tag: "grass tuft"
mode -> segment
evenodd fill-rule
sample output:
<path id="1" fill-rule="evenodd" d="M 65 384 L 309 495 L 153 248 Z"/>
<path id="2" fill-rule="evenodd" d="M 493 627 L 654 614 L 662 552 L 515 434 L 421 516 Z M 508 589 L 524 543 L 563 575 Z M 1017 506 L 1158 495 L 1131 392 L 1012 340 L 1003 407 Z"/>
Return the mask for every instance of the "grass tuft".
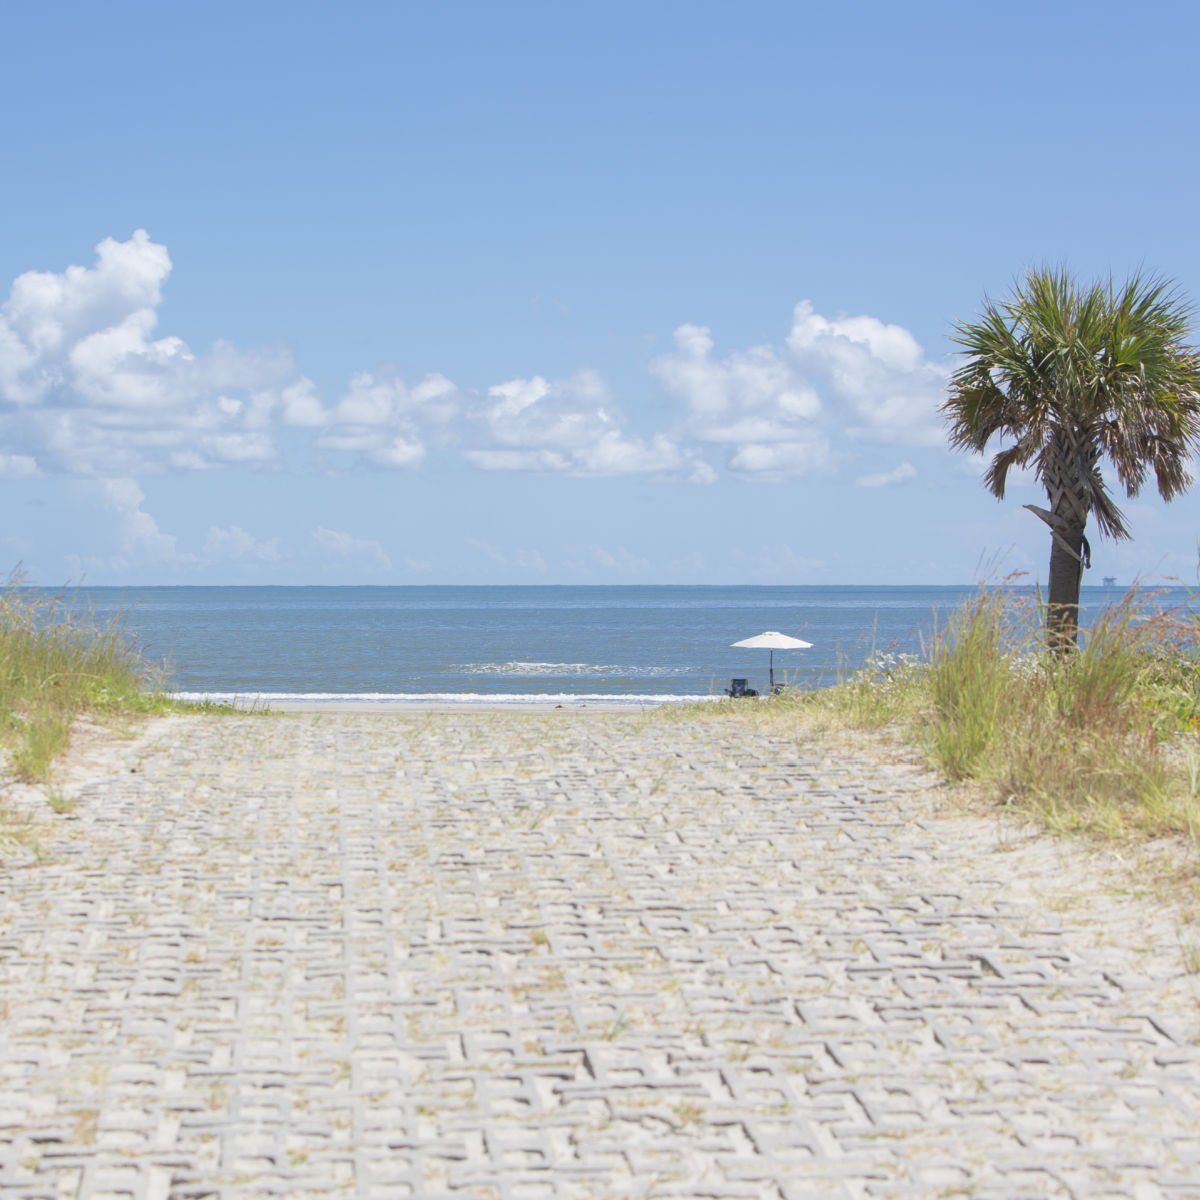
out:
<path id="1" fill-rule="evenodd" d="M 84 715 L 98 719 L 194 710 L 197 706 L 180 705 L 162 693 L 163 673 L 147 662 L 115 623 L 101 626 L 75 616 L 60 601 L 23 590 L 16 575 L 0 593 L 0 745 L 17 777 L 30 782 L 47 779 L 54 759 L 66 748 L 74 721 Z"/>
<path id="2" fill-rule="evenodd" d="M 1018 659 L 1011 641 L 1011 625 L 1004 601 L 996 591 L 983 590 L 951 617 L 946 629 L 935 636 L 925 677 L 928 701 L 935 717 L 929 728 L 929 748 L 934 762 L 950 780 L 972 778 L 997 735 L 1001 710 L 1011 692 Z"/>

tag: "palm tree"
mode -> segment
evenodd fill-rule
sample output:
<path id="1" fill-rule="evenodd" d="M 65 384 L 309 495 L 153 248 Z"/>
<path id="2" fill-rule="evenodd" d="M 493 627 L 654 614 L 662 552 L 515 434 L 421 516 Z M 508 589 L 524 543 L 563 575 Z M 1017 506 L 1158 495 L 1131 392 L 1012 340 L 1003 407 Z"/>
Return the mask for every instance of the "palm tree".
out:
<path id="1" fill-rule="evenodd" d="M 1135 275 L 1118 289 L 1111 280 L 1082 288 L 1065 270 L 1044 268 L 1032 270 L 1000 304 L 987 300 L 978 322 L 956 325 L 954 338 L 967 360 L 952 376 L 943 409 L 952 446 L 982 453 L 994 436 L 1012 441 L 994 456 L 984 476 L 985 487 L 1002 500 L 1009 469 L 1030 466 L 1048 494 L 1049 510 L 1026 505 L 1051 528 L 1047 621 L 1048 642 L 1062 651 L 1076 646 L 1081 573 L 1091 562 L 1084 526 L 1093 514 L 1101 534 L 1114 538 L 1131 537 L 1100 468 L 1106 458 L 1127 496 L 1135 498 L 1151 470 L 1160 494 L 1167 502 L 1191 485 L 1187 461 L 1200 447 L 1200 353 L 1185 341 L 1193 312 L 1169 281 Z"/>

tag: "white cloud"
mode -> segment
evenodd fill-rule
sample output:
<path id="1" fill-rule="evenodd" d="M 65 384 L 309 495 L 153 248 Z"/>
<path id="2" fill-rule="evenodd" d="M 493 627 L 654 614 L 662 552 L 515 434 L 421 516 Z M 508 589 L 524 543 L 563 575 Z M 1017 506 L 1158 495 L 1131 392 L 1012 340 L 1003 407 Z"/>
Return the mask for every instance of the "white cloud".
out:
<path id="1" fill-rule="evenodd" d="M 231 432 L 203 436 L 197 440 L 209 463 L 215 465 L 219 463 L 258 463 L 271 461 L 274 456 L 273 444 L 268 436 L 257 432 Z"/>
<path id="2" fill-rule="evenodd" d="M 29 363 L 54 356 L 64 357 L 75 345 L 84 343 L 99 330 L 107 330 L 119 338 L 121 329 L 129 333 L 142 321 L 142 316 L 161 302 L 161 286 L 172 267 L 165 247 L 151 242 L 143 229 L 123 244 L 107 237 L 96 247 L 97 259 L 94 269 L 72 266 L 61 274 L 31 271 L 17 277 L 3 311 L 5 329 L 26 352 Z M 28 379 L 26 401 L 34 399 L 47 380 L 43 377 Z"/>
<path id="3" fill-rule="evenodd" d="M 827 469 L 834 462 L 833 450 L 817 424 L 823 407 L 819 396 L 794 370 L 781 352 L 769 346 L 758 346 L 717 359 L 713 357 L 714 342 L 708 327 L 688 323 L 675 329 L 675 350 L 652 361 L 649 368 L 666 392 L 686 404 L 685 430 L 699 442 L 730 447 L 729 465 L 734 471 L 769 478 L 809 474 Z"/>
<path id="4" fill-rule="evenodd" d="M 211 561 L 246 561 L 268 563 L 276 563 L 282 559 L 278 539 L 260 541 L 239 526 L 233 526 L 227 529 L 213 527 L 209 529 L 204 548 L 204 557 Z"/>
<path id="5" fill-rule="evenodd" d="M 155 336 L 163 289 L 172 267 L 167 250 L 139 229 L 124 243 L 108 237 L 97 246 L 94 266 L 70 266 L 60 273 L 30 271 L 17 278 L 0 310 L 0 438 L 24 456 L 35 458 L 48 470 L 103 478 L 171 468 L 194 469 L 226 463 L 264 464 L 276 456 L 269 430 L 276 421 L 300 425 L 317 423 L 322 413 L 310 381 L 296 378 L 289 354 L 276 348 L 245 353 L 227 342 L 218 342 L 205 354 L 195 354 L 179 336 Z"/>
<path id="6" fill-rule="evenodd" d="M 463 455 L 472 465 L 482 470 L 537 471 L 568 471 L 571 467 L 571 459 L 566 455 L 552 451 L 476 450 L 466 450 Z"/>
<path id="7" fill-rule="evenodd" d="M 738 447 L 728 465 L 734 471 L 767 480 L 810 475 L 830 469 L 837 460 L 828 441 L 821 436 L 815 435 L 806 440 L 766 443 L 751 443 Z"/>
<path id="8" fill-rule="evenodd" d="M 362 372 L 353 376 L 346 391 L 339 400 L 334 412 L 334 419 L 337 423 L 362 426 L 394 426 L 409 420 L 421 424 L 444 423 L 457 414 L 459 408 L 457 390 L 450 380 L 439 374 L 428 375 L 411 388 L 395 374 Z"/>
<path id="9" fill-rule="evenodd" d="M 378 567 L 385 569 L 391 568 L 391 560 L 381 544 L 375 540 L 358 538 L 348 533 L 334 530 L 324 527 L 319 527 L 313 531 L 313 538 L 320 546 L 343 559 L 368 557 Z"/>
<path id="10" fill-rule="evenodd" d="M 473 414 L 483 444 L 464 450 L 465 459 L 482 470 L 517 470 L 559 472 L 590 476 L 644 474 L 667 476 L 702 472 L 705 465 L 696 452 L 686 452 L 663 433 L 644 439 L 626 434 L 608 386 L 599 372 L 586 368 L 565 379 L 550 381 L 541 376 L 512 380 L 491 387 Z"/>
<path id="11" fill-rule="evenodd" d="M 731 418 L 765 415 L 785 425 L 812 420 L 822 408 L 818 395 L 793 373 L 788 363 L 770 346 L 758 346 L 731 354 L 723 360 L 712 359 L 713 341 L 709 327 L 686 324 L 675 329 L 675 351 L 651 362 L 651 369 L 669 393 L 684 399 L 696 419 L 699 433 L 704 440 L 728 441 L 728 435 L 707 436 L 710 429 L 720 430 Z"/>
<path id="12" fill-rule="evenodd" d="M 28 455 L 0 453 L 0 478 L 21 478 L 34 476 L 40 473 L 35 459 Z"/>
<path id="13" fill-rule="evenodd" d="M 324 425 L 329 418 L 321 402 L 312 381 L 306 378 L 300 378 L 297 382 L 282 389 L 279 395 L 281 413 L 284 424 L 299 427 L 316 427 Z"/>
<path id="14" fill-rule="evenodd" d="M 909 462 L 903 462 L 890 471 L 859 476 L 855 481 L 857 486 L 867 488 L 881 488 L 901 483 L 916 478 L 917 470 Z"/>
<path id="15" fill-rule="evenodd" d="M 795 307 L 790 332 L 783 346 L 759 345 L 717 357 L 710 328 L 688 323 L 675 329 L 673 350 L 653 360 L 649 368 L 667 394 L 685 403 L 684 431 L 699 443 L 728 447 L 730 469 L 762 478 L 810 475 L 833 468 L 843 455 L 836 449 L 841 438 L 901 445 L 936 444 L 944 439 L 938 410 L 948 373 L 943 366 L 929 362 L 909 330 L 865 316 L 830 319 L 816 313 L 809 301 L 803 301 Z"/>
<path id="16" fill-rule="evenodd" d="M 684 464 L 684 456 L 678 447 L 662 434 L 657 434 L 648 441 L 625 438 L 615 430 L 607 430 L 591 444 L 580 449 L 576 456 L 579 472 L 591 475 L 617 475 L 651 473 L 663 475 L 678 471 Z"/>
<path id="17" fill-rule="evenodd" d="M 145 497 L 139 485 L 130 478 L 111 478 L 98 481 L 97 486 L 102 499 L 118 514 L 120 525 L 120 541 L 124 559 L 115 560 L 113 565 L 127 566 L 128 560 L 148 560 L 155 563 L 174 565 L 193 563 L 196 556 L 178 551 L 175 537 L 160 530 L 155 519 L 142 508 Z"/>
<path id="18" fill-rule="evenodd" d="M 564 461 L 569 463 L 571 454 L 585 448 L 601 434 L 616 432 L 616 419 L 612 411 L 613 400 L 606 384 L 597 371 L 583 370 L 566 379 L 550 382 L 540 376 L 529 379 L 516 379 L 491 387 L 481 415 L 494 443 L 501 447 L 528 449 L 548 449 L 565 455 Z"/>
<path id="19" fill-rule="evenodd" d="M 839 402 L 841 420 L 851 438 L 894 445 L 935 445 L 944 441 L 944 426 L 938 411 L 949 374 L 947 367 L 928 361 L 916 339 L 902 326 L 884 323 L 871 316 L 825 318 L 806 299 L 796 305 L 787 345 L 797 369 L 810 378 L 824 379 L 831 397 Z"/>
<path id="20" fill-rule="evenodd" d="M 387 467 L 401 469 L 419 466 L 425 455 L 425 446 L 419 442 L 407 440 L 399 436 L 394 438 L 387 444 L 373 448 L 368 453 L 368 458 L 376 464 Z"/>
<path id="21" fill-rule="evenodd" d="M 347 389 L 329 415 L 326 432 L 319 437 L 317 444 L 324 449 L 356 453 L 375 465 L 395 469 L 408 469 L 421 465 L 426 453 L 426 439 L 446 440 L 450 426 L 461 410 L 461 400 L 456 386 L 442 374 L 429 374 L 411 388 L 395 374 L 362 372 L 353 376 Z"/>
<path id="22" fill-rule="evenodd" d="M 633 430 L 602 375 L 589 368 L 555 380 L 539 374 L 498 383 L 481 395 L 463 394 L 447 376 L 432 372 L 411 385 L 390 368 L 355 373 L 336 402 L 328 406 L 282 348 L 244 351 L 222 340 L 202 354 L 157 328 L 164 289 L 173 267 L 167 250 L 139 229 L 126 242 L 108 238 L 97 246 L 94 265 L 18 276 L 0 314 L 0 478 L 58 471 L 102 478 L 225 466 L 261 469 L 278 465 L 277 435 L 282 429 L 310 430 L 316 448 L 391 471 L 419 469 L 434 449 L 458 446 L 467 462 L 481 470 L 554 472 L 582 476 L 646 476 L 709 484 L 717 477 L 705 454 L 721 453 L 732 472 L 760 479 L 799 477 L 835 470 L 846 457 L 847 441 L 919 446 L 943 441 L 938 410 L 948 371 L 927 359 L 910 331 L 870 316 L 824 317 L 806 300 L 796 305 L 786 339 L 717 354 L 711 329 L 693 322 L 675 329 L 673 349 L 650 363 L 651 375 L 682 408 L 666 429 Z"/>

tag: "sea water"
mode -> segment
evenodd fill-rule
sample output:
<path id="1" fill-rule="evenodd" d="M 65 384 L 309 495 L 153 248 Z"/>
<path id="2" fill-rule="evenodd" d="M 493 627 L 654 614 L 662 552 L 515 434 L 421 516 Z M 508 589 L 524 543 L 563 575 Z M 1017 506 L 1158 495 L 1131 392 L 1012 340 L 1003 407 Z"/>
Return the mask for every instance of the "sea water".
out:
<path id="1" fill-rule="evenodd" d="M 79 588 L 62 594 L 61 603 L 103 624 L 115 620 L 148 659 L 165 667 L 170 687 L 187 696 L 273 700 L 314 698 L 399 705 L 413 702 L 514 704 L 569 700 L 642 705 L 723 695 L 735 675 L 765 694 L 770 660 L 767 651 L 731 647 L 731 643 L 772 629 L 813 643 L 811 649 L 774 652 L 775 681 L 806 688 L 829 685 L 876 654 L 919 654 L 949 613 L 976 592 L 974 587 L 457 586 L 166 587 Z M 1120 598 L 1120 589 L 1084 588 L 1085 614 Z"/>

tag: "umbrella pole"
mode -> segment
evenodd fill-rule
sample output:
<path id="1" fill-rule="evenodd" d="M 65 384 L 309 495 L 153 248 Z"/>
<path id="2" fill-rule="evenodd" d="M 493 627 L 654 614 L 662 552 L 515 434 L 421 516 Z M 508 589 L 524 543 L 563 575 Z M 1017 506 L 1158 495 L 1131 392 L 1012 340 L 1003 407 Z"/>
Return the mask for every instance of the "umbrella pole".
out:
<path id="1" fill-rule="evenodd" d="M 773 648 L 769 650 L 770 660 L 770 690 L 772 694 L 774 691 L 773 666 Z"/>

